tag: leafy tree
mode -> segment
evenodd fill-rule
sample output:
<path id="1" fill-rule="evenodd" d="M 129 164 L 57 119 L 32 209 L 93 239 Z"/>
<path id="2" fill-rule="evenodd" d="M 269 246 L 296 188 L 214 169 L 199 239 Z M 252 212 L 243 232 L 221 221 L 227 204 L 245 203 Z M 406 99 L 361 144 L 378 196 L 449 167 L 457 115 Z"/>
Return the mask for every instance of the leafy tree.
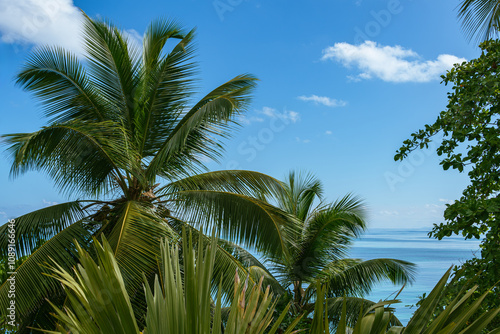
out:
<path id="1" fill-rule="evenodd" d="M 429 235 L 439 239 L 455 234 L 460 234 L 466 239 L 481 239 L 481 256 L 471 260 L 456 268 L 455 290 L 459 290 L 461 285 L 481 272 L 478 280 L 479 288 L 476 296 L 481 295 L 497 283 L 500 278 L 500 126 L 500 73 L 498 67 L 500 63 L 500 40 L 491 40 L 481 44 L 482 54 L 476 59 L 456 65 L 442 77 L 445 85 L 452 85 L 452 89 L 448 96 L 448 103 L 446 110 L 442 111 L 435 122 L 412 134 L 411 139 L 406 140 L 395 156 L 395 160 L 402 160 L 413 150 L 426 147 L 433 137 L 440 133 L 443 137 L 437 151 L 438 155 L 443 157 L 441 164 L 444 170 L 452 168 L 460 172 L 467 171 L 470 183 L 464 191 L 462 197 L 446 208 L 444 215 L 446 223 L 436 224 Z M 488 295 L 483 307 L 487 309 L 500 306 L 499 288 L 495 287 Z M 497 320 L 492 325 L 499 326 Z M 454 295 L 451 291 L 450 298 Z"/>
<path id="2" fill-rule="evenodd" d="M 280 187 L 280 182 L 264 174 L 247 171 L 223 171 L 207 172 L 203 162 L 207 159 L 217 159 L 223 151 L 222 140 L 228 137 L 237 117 L 248 105 L 256 80 L 252 75 L 239 75 L 211 91 L 197 102 L 193 102 L 196 66 L 193 57 L 194 30 L 186 31 L 177 23 L 165 20 L 154 21 L 145 32 L 142 50 L 135 48 L 120 30 L 109 22 L 94 20 L 85 16 L 85 63 L 72 53 L 56 47 L 43 47 L 35 50 L 17 76 L 17 83 L 39 98 L 49 123 L 36 132 L 11 134 L 2 136 L 13 159 L 11 172 L 14 177 L 32 170 L 46 172 L 62 192 L 77 199 L 27 214 L 16 219 L 17 256 L 29 256 L 18 268 L 16 278 L 16 308 L 21 334 L 28 325 L 47 328 L 51 320 L 46 297 L 61 307 L 66 295 L 57 280 L 46 276 L 44 264 L 52 258 L 65 270 L 70 270 L 78 261 L 76 242 L 90 253 L 93 238 L 105 236 L 120 267 L 137 318 L 140 323 L 145 312 L 143 274 L 152 280 L 157 270 L 161 239 L 179 240 L 182 226 L 213 228 L 218 226 L 222 237 L 274 256 L 281 254 L 290 215 L 254 197 L 255 193 L 265 193 Z M 217 247 L 215 272 L 239 272 L 241 277 L 246 277 L 246 269 L 222 247 Z M 220 286 L 224 296 L 231 296 L 234 280 L 226 275 Z M 4 283 L 0 288 L 0 312 L 4 312 L 9 301 L 7 294 L 8 286 Z M 7 241 L 4 224 L 0 229 L 0 252 L 6 252 Z M 35 252 L 39 240 L 45 240 Z"/>
<path id="3" fill-rule="evenodd" d="M 269 284 L 284 301 L 292 300 L 291 314 L 312 314 L 318 287 L 325 287 L 329 313 L 333 317 L 338 316 L 342 307 L 343 297 L 348 295 L 349 321 L 353 321 L 359 313 L 361 306 L 369 307 L 374 302 L 361 298 L 369 292 L 376 283 L 387 279 L 397 285 L 412 282 L 416 267 L 411 263 L 402 260 L 384 259 L 363 260 L 347 258 L 348 251 L 353 242 L 366 228 L 362 202 L 352 196 L 348 195 L 332 203 L 315 203 L 322 195 L 323 187 L 320 181 L 311 175 L 291 173 L 284 183 L 284 187 L 277 190 L 268 200 L 283 210 L 295 216 L 294 238 L 282 241 L 284 245 L 279 256 L 263 255 L 265 266 L 255 263 L 248 269 L 254 277 L 265 276 L 264 284 Z"/>

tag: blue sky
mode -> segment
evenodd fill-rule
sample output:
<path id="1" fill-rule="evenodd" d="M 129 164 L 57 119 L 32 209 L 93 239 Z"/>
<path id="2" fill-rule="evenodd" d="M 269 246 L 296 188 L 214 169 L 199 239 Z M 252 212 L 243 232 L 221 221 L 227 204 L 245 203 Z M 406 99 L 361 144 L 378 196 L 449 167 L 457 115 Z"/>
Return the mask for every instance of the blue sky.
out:
<path id="1" fill-rule="evenodd" d="M 245 0 L 128 1 L 0 0 L 0 97 L 2 101 L 0 133 L 33 132 L 44 124 L 40 110 L 32 96 L 15 86 L 13 78 L 32 48 L 37 45 L 58 44 L 81 54 L 79 7 L 90 16 L 108 18 L 127 32 L 132 40 L 140 39 L 149 22 L 158 17 L 174 18 L 189 28 L 197 26 L 197 53 L 201 94 L 241 73 L 252 73 L 260 79 L 253 102 L 241 123 L 242 127 L 227 144 L 227 151 L 220 164 L 208 163 L 211 169 L 251 169 L 282 178 L 291 168 L 312 171 L 325 183 L 327 199 L 332 200 L 351 192 L 365 199 L 369 212 L 370 227 L 422 228 L 441 221 L 444 205 L 459 196 L 467 184 L 467 176 L 454 171 L 443 172 L 434 151 L 416 152 L 404 163 L 392 161 L 395 151 L 412 132 L 433 121 L 445 107 L 448 88 L 440 83 L 440 76 L 456 62 L 477 57 L 480 49 L 466 41 L 456 17 L 457 1 L 405 0 L 319 0 L 305 2 Z M 40 173 L 29 173 L 13 180 L 9 178 L 10 158 L 2 152 L 0 163 L 0 219 L 5 220 L 34 209 L 68 200 L 52 187 L 50 179 Z"/>

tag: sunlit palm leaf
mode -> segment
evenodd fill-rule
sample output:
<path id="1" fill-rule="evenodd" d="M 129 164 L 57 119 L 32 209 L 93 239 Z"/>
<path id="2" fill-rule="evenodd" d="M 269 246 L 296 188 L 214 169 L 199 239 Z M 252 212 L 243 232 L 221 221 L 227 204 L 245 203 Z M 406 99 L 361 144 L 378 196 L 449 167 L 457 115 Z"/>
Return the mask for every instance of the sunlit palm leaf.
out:
<path id="1" fill-rule="evenodd" d="M 256 250 L 278 256 L 287 254 L 287 244 L 294 243 L 290 238 L 295 232 L 296 225 L 292 216 L 266 203 L 251 197 L 227 192 L 200 190 L 189 190 L 176 193 L 176 204 L 180 217 L 206 229 L 216 227 L 223 238 Z"/>
<path id="2" fill-rule="evenodd" d="M 223 170 L 194 175 L 169 184 L 158 193 L 174 194 L 179 191 L 192 190 L 204 190 L 221 191 L 237 193 L 255 197 L 259 194 L 266 194 L 278 191 L 283 187 L 281 182 L 274 178 L 258 172 L 242 170 Z"/>
<path id="3" fill-rule="evenodd" d="M 237 77 L 216 88 L 186 113 L 170 134 L 149 164 L 146 174 L 150 179 L 159 174 L 172 179 L 177 175 L 166 167 L 182 165 L 185 159 L 196 160 L 195 154 L 214 159 L 218 157 L 222 148 L 217 138 L 223 138 L 229 136 L 228 127 L 235 118 L 248 104 L 251 92 L 255 85 L 255 78 L 247 75 Z"/>
<path id="4" fill-rule="evenodd" d="M 225 303 L 231 301 L 234 295 L 234 274 L 238 274 L 239 277 L 249 277 L 251 284 L 256 284 L 260 278 L 250 277 L 247 264 L 241 260 L 250 258 L 242 255 L 243 249 L 239 248 L 240 252 L 236 251 L 237 246 L 229 242 L 222 240 L 218 240 L 213 271 L 212 286 L 211 288 L 214 295 L 220 293 Z M 187 230 L 192 235 L 194 242 L 198 247 L 198 239 L 203 237 L 203 243 L 210 243 L 210 238 L 202 233 L 191 225 L 176 219 L 171 219 L 170 224 L 180 237 L 183 229 Z"/>
<path id="5" fill-rule="evenodd" d="M 139 330 L 134 315 L 133 309 L 117 262 L 114 258 L 111 248 L 104 239 L 102 247 L 98 242 L 94 242 L 97 259 L 97 264 L 88 253 L 78 246 L 79 264 L 72 275 L 67 268 L 58 265 L 57 261 L 52 263 L 53 277 L 61 282 L 67 293 L 67 305 L 64 312 L 54 305 L 56 317 L 62 326 L 73 333 L 81 333 L 138 334 Z M 66 333 L 66 330 L 59 332 L 46 331 L 50 333 Z"/>
<path id="6" fill-rule="evenodd" d="M 133 303 L 137 315 L 143 315 L 145 312 L 142 292 L 143 275 L 145 274 L 149 277 L 153 273 L 157 272 L 160 250 L 160 246 L 161 240 L 167 238 L 171 240 L 173 236 L 170 228 L 146 206 L 142 203 L 134 201 L 126 201 L 117 210 L 116 222 L 107 237 L 123 275 L 126 284 L 127 290 L 133 299 Z M 138 292 L 139 296 L 135 296 Z"/>

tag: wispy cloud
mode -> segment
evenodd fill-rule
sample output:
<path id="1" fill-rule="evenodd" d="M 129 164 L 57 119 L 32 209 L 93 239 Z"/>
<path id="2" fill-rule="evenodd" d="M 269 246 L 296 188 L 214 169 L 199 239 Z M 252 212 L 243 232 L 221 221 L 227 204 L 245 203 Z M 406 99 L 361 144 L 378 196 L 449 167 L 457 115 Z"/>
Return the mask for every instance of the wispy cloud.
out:
<path id="1" fill-rule="evenodd" d="M 357 81 L 376 78 L 389 82 L 427 82 L 439 79 L 441 74 L 452 67 L 454 64 L 466 61 L 466 59 L 447 54 L 441 54 L 434 60 L 422 60 L 418 54 L 410 49 L 406 49 L 400 46 L 384 46 L 372 41 L 367 41 L 360 45 L 354 45 L 347 43 L 338 43 L 323 50 L 322 60 L 333 60 L 338 61 L 346 67 L 355 66 L 361 73 L 356 75 L 347 77 L 353 81 Z"/>
<path id="2" fill-rule="evenodd" d="M 383 210 L 379 212 L 380 215 L 387 216 L 399 216 L 399 212 L 395 210 L 393 211 L 387 210 Z"/>
<path id="3" fill-rule="evenodd" d="M 42 200 L 44 205 L 46 206 L 50 206 L 60 204 L 57 202 L 48 201 L 44 199 Z"/>
<path id="4" fill-rule="evenodd" d="M 269 119 L 273 119 L 278 118 L 291 123 L 295 123 L 300 120 L 300 116 L 298 112 L 293 111 L 285 109 L 281 112 L 274 108 L 264 106 L 262 109 L 256 110 L 250 115 L 244 115 L 239 118 L 240 122 L 246 125 L 249 125 L 255 123 L 261 123 Z"/>
<path id="5" fill-rule="evenodd" d="M 347 102 L 342 100 L 334 99 L 328 97 L 322 96 L 313 95 L 309 96 L 299 96 L 298 99 L 304 101 L 308 101 L 313 102 L 316 104 L 321 104 L 328 107 L 342 107 L 347 105 Z"/>
<path id="6" fill-rule="evenodd" d="M 280 112 L 276 109 L 268 107 L 263 107 L 262 109 L 258 111 L 258 113 L 266 116 L 272 118 L 279 118 L 291 121 L 293 123 L 298 122 L 296 121 L 300 120 L 300 116 L 298 112 L 288 110 L 284 110 Z"/>
<path id="7" fill-rule="evenodd" d="M 324 134 L 328 135 L 332 135 L 332 131 L 328 130 L 324 132 L 326 133 Z"/>
<path id="8" fill-rule="evenodd" d="M 302 139 L 299 137 L 294 138 L 296 139 L 296 142 L 301 143 L 307 144 L 311 142 L 311 140 L 309 139 Z"/>
<path id="9" fill-rule="evenodd" d="M 249 125 L 253 123 L 259 123 L 264 122 L 264 118 L 260 117 L 252 116 L 240 116 L 239 119 L 240 122 L 246 125 Z"/>

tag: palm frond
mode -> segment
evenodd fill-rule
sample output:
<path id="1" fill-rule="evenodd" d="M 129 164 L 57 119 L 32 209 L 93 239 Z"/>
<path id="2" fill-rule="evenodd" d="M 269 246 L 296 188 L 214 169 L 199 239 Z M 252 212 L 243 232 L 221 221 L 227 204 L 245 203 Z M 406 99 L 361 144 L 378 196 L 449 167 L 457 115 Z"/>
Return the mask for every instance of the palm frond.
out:
<path id="1" fill-rule="evenodd" d="M 323 298 L 318 299 L 315 303 L 308 304 L 305 308 L 307 312 L 313 312 L 319 303 L 323 302 L 328 318 L 328 322 L 336 325 L 341 322 L 341 316 L 345 315 L 345 324 L 352 329 L 365 313 L 366 313 L 372 308 L 376 306 L 381 306 L 386 311 L 393 313 L 395 312 L 395 308 L 387 307 L 391 304 L 399 303 L 399 300 L 387 301 L 378 303 L 365 299 L 357 297 L 345 297 L 325 298 L 325 295 L 318 295 Z M 393 314 L 388 324 L 392 326 L 402 326 L 400 320 Z"/>
<path id="2" fill-rule="evenodd" d="M 304 222 L 311 211 L 314 200 L 322 198 L 323 190 L 323 186 L 321 182 L 317 177 L 310 173 L 292 171 L 291 170 L 287 176 L 284 183 L 284 188 L 274 194 L 274 198 L 277 202 L 278 207 L 296 216 L 300 221 Z"/>
<path id="3" fill-rule="evenodd" d="M 57 187 L 64 191 L 82 193 L 94 195 L 101 194 L 117 184 L 125 185 L 120 179 L 120 169 L 131 170 L 130 164 L 135 160 L 127 145 L 123 129 L 113 122 L 106 122 L 92 123 L 80 121 L 72 121 L 67 123 L 51 125 L 33 133 L 25 133 L 4 135 L 5 144 L 10 144 L 8 150 L 14 158 L 14 162 L 11 168 L 11 175 L 16 176 L 31 170 L 45 171 L 53 178 Z"/>
<path id="4" fill-rule="evenodd" d="M 222 147 L 218 138 L 226 138 L 229 134 L 229 125 L 235 122 L 235 117 L 244 110 L 248 104 L 251 92 L 255 85 L 255 78 L 249 75 L 240 75 L 218 87 L 206 96 L 185 114 L 172 131 L 148 166 L 146 174 L 151 181 L 158 174 L 170 179 L 176 179 L 178 169 L 170 170 L 170 166 L 189 170 L 190 165 L 197 160 L 196 156 L 203 156 L 215 160 L 219 157 Z"/>
<path id="5" fill-rule="evenodd" d="M 215 261 L 213 270 L 212 285 L 212 294 L 215 295 L 221 293 L 222 299 L 225 303 L 230 302 L 234 296 L 234 278 L 232 273 L 236 274 L 240 277 L 248 277 L 250 284 L 256 284 L 262 275 L 254 276 L 250 275 L 249 268 L 252 265 L 257 265 L 258 260 L 242 248 L 230 242 L 218 238 L 217 249 L 215 256 Z M 191 225 L 177 219 L 171 219 L 168 224 L 181 236 L 183 228 L 192 235 L 193 241 L 196 247 L 199 247 L 199 238 L 203 238 L 203 244 L 210 242 L 210 238 L 202 233 Z"/>
<path id="6" fill-rule="evenodd" d="M 276 256 L 286 256 L 290 244 L 293 244 L 293 239 L 296 235 L 297 224 L 292 216 L 264 202 L 248 196 L 227 192 L 203 190 L 188 190 L 175 193 L 175 200 L 176 212 L 184 221 L 188 221 L 209 230 L 216 227 L 222 238 L 264 253 Z"/>
<path id="7" fill-rule="evenodd" d="M 16 83 L 22 86 L 24 90 L 34 93 L 36 97 L 40 99 L 45 108 L 45 115 L 50 118 L 49 122 L 56 123 L 80 119 L 99 122 L 106 120 L 106 110 L 105 105 L 89 79 L 84 68 L 75 55 L 60 48 L 50 47 L 41 47 L 32 53 L 17 76 Z"/>
<path id="8" fill-rule="evenodd" d="M 133 45 L 127 41 L 120 30 L 109 22 L 94 20 L 84 14 L 84 40 L 86 49 L 89 72 L 93 84 L 106 102 L 108 106 L 108 116 L 111 120 L 122 123 L 130 133 L 134 133 L 135 105 L 135 96 L 139 81 L 139 63 L 140 55 L 139 50 L 134 49 Z"/>
<path id="9" fill-rule="evenodd" d="M 471 40 L 476 36 L 476 41 L 483 41 L 498 36 L 498 32 L 500 27 L 500 2 L 493 0 L 463 0 L 459 6 L 458 17 L 462 21 L 462 25 L 467 37 Z"/>
<path id="10" fill-rule="evenodd" d="M 49 271 L 45 267 L 51 258 L 52 259 L 68 270 L 77 263 L 77 250 L 75 246 L 75 240 L 82 245 L 88 245 L 92 236 L 85 227 L 83 221 L 78 221 L 61 231 L 43 244 L 35 251 L 16 269 L 16 273 L 11 275 L 9 279 L 0 286 L 0 301 L 1 315 L 4 316 L 10 301 L 9 294 L 10 284 L 11 280 L 15 280 L 16 292 L 16 304 L 17 320 L 24 325 L 24 319 L 31 317 L 44 302 L 46 297 L 49 296 L 56 298 L 63 293 L 61 286 L 56 280 L 45 275 Z"/>
<path id="11" fill-rule="evenodd" d="M 142 293 L 143 274 L 151 278 L 158 269 L 158 262 L 160 258 L 160 245 L 162 239 L 175 239 L 175 235 L 167 224 L 164 223 L 162 219 L 155 214 L 152 209 L 143 203 L 135 201 L 126 201 L 117 206 L 114 224 L 111 231 L 106 236 L 109 243 L 112 248 L 117 261 L 120 267 L 126 286 L 127 290 L 131 296 L 136 315 L 141 316 L 145 314 L 145 306 Z"/>
<path id="12" fill-rule="evenodd" d="M 185 108 L 188 98 L 192 93 L 193 73 L 196 65 L 191 61 L 194 50 L 192 43 L 194 35 L 194 29 L 184 36 L 181 29 L 175 23 L 167 21 L 157 21 L 152 24 L 146 33 L 141 85 L 139 108 L 135 121 L 137 130 L 138 146 L 140 152 L 143 157 L 152 157 L 156 153 L 172 131 Z M 169 38 L 182 38 L 167 56 L 163 57 L 161 52 Z"/>
<path id="13" fill-rule="evenodd" d="M 386 279 L 394 284 L 405 284 L 414 282 L 416 271 L 416 266 L 412 263 L 401 260 L 379 258 L 377 259 L 363 261 L 352 259 L 346 259 L 334 261 L 327 265 L 323 271 L 317 276 L 318 280 L 328 285 L 328 297 L 347 295 L 354 296 L 361 296 L 369 293 L 375 284 Z"/>
<path id="14" fill-rule="evenodd" d="M 30 255 L 34 249 L 47 240 L 51 238 L 75 222 L 82 219 L 86 216 L 86 211 L 83 209 L 80 201 L 73 201 L 55 205 L 34 211 L 16 218 L 15 221 L 15 245 L 17 257 Z M 9 227 L 7 223 L 0 227 L 0 252 L 1 256 L 6 256 L 9 242 L 8 233 Z"/>
<path id="15" fill-rule="evenodd" d="M 244 170 L 221 170 L 201 174 L 197 174 L 168 184 L 163 189 L 158 191 L 159 194 L 164 193 L 168 196 L 168 194 L 175 194 L 176 192 L 188 190 L 201 190 L 222 191 L 242 194 L 248 196 L 255 197 L 260 194 L 267 194 L 279 191 L 283 187 L 280 181 L 272 177 L 262 173 Z"/>
<path id="16" fill-rule="evenodd" d="M 362 201 L 350 195 L 348 195 L 329 205 L 318 208 L 308 217 L 303 229 L 300 241 L 297 248 L 294 252 L 295 256 L 292 268 L 301 276 L 303 280 L 310 280 L 327 265 L 330 261 L 344 258 L 352 242 L 365 228 L 364 211 Z"/>

